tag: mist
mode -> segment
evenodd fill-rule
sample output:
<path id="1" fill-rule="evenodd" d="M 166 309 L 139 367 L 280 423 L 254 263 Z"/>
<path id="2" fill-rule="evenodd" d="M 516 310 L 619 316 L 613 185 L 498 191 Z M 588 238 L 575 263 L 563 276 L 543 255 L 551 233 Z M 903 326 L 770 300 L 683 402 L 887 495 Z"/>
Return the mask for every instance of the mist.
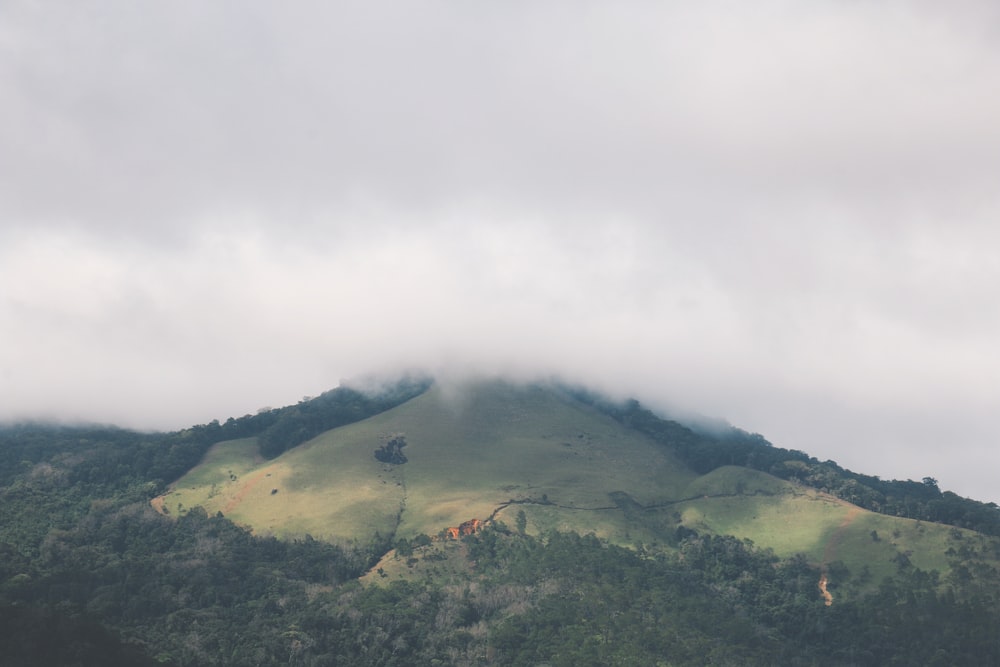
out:
<path id="1" fill-rule="evenodd" d="M 997 466 L 1000 316 L 1000 195 L 1000 52 L 993 4 L 766 3 L 753 8 L 713 2 L 690 8 L 637 2 L 467 6 L 438 3 L 301 3 L 292 8 L 260 3 L 50 6 L 14 1 L 0 7 L 0 399 L 0 419 L 46 418 L 108 422 L 141 429 L 174 429 L 297 402 L 351 378 L 418 368 L 443 376 L 473 372 L 522 379 L 556 376 L 620 396 L 634 396 L 659 412 L 704 414 L 856 471 L 901 479 L 933 476 L 947 489 L 983 500 L 1000 499 L 991 471 Z"/>

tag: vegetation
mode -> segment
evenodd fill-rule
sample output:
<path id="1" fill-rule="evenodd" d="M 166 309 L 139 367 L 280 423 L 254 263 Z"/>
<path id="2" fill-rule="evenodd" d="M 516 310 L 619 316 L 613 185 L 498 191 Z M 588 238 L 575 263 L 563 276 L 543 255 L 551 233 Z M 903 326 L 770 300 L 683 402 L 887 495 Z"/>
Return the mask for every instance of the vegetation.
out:
<path id="1" fill-rule="evenodd" d="M 435 391 L 305 441 L 269 460 L 258 449 L 280 410 L 166 434 L 144 434 L 111 428 L 28 425 L 0 429 L 0 663 L 13 665 L 658 665 L 999 665 L 1000 542 L 976 531 L 861 511 L 796 477 L 728 463 L 765 460 L 774 452 L 801 477 L 815 466 L 746 435 L 713 439 L 663 420 L 636 427 L 552 391 L 493 386 L 454 403 Z M 256 474 L 263 500 L 279 503 L 326 499 L 318 490 L 349 479 L 355 487 L 375 481 L 391 530 L 359 531 L 364 514 L 345 505 L 341 517 L 357 522 L 353 539 L 319 540 L 300 530 L 280 539 L 231 521 L 234 515 L 205 507 L 213 485 L 218 500 Z M 347 390 L 322 399 L 336 419 L 357 419 L 415 389 L 389 397 L 360 399 Z M 206 488 L 206 501 L 159 513 L 150 505 L 175 478 L 174 493 Z M 492 524 L 459 540 L 432 539 L 444 527 L 493 514 Z M 372 451 L 406 433 L 406 465 L 377 461 Z M 710 470 L 691 469 L 680 460 L 714 460 L 728 446 L 736 453 Z M 706 441 L 709 453 L 693 452 Z"/>
<path id="2" fill-rule="evenodd" d="M 389 463 L 395 465 L 405 464 L 408 460 L 401 450 L 406 446 L 405 436 L 402 434 L 396 434 L 390 438 L 387 442 L 374 451 L 374 456 L 377 461 L 384 463 Z"/>
<path id="3" fill-rule="evenodd" d="M 299 405 L 264 413 L 257 418 L 268 425 L 259 433 L 260 453 L 267 458 L 272 458 L 328 430 L 358 421 L 392 408 L 424 392 L 431 385 L 428 378 L 408 378 L 374 396 L 368 395 L 348 387 L 342 387 L 326 392 L 317 398 L 304 400 Z M 247 432 L 242 436 L 258 434 Z"/>
<path id="4" fill-rule="evenodd" d="M 802 558 L 783 559 L 734 537 L 686 534 L 675 553 L 635 551 L 609 545 L 593 536 L 554 532 L 541 537 L 519 535 L 498 527 L 463 539 L 469 575 L 447 583 L 431 577 L 361 587 L 350 580 L 365 566 L 364 557 L 315 541 L 286 542 L 252 536 L 223 519 L 194 510 L 175 522 L 133 506 L 96 509 L 75 529 L 47 542 L 42 559 L 6 582 L 1 609 L 29 618 L 60 614 L 94 642 L 113 635 L 95 625 L 102 622 L 131 642 L 125 649 L 133 657 L 143 648 L 149 657 L 179 665 L 283 664 L 328 665 L 536 664 L 571 665 L 638 664 L 714 665 L 793 664 L 837 665 L 932 664 L 926 656 L 937 656 L 941 664 L 996 664 L 1000 650 L 993 631 L 998 620 L 994 582 L 940 582 L 935 574 L 904 566 L 871 595 L 826 608 L 816 588 L 820 573 Z M 10 637 L 14 655 L 31 651 L 38 641 L 29 635 Z M 413 548 L 409 560 L 435 561 L 438 543 Z M 59 651 L 80 651 L 69 642 Z"/>

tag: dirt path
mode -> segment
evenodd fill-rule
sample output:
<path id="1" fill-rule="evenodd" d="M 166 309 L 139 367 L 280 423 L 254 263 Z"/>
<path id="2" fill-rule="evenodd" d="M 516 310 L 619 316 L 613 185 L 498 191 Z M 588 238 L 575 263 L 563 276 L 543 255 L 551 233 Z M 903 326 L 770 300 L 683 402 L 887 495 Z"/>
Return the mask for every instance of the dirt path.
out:
<path id="1" fill-rule="evenodd" d="M 825 606 L 832 606 L 833 600 L 832 594 L 827 589 L 828 579 L 826 573 L 822 573 L 818 583 L 818 587 L 825 601 Z"/>
<path id="2" fill-rule="evenodd" d="M 861 508 L 851 505 L 844 517 L 825 546 L 823 555 L 821 576 L 818 583 L 818 587 L 825 601 L 825 606 L 831 606 L 834 598 L 827 588 L 829 582 L 826 565 L 835 560 L 839 546 L 843 539 L 847 529 L 862 512 Z"/>
<path id="3" fill-rule="evenodd" d="M 824 565 L 835 560 L 839 546 L 842 541 L 847 529 L 862 512 L 861 508 L 851 505 L 848 509 L 847 513 L 833 534 L 828 541 L 824 549 L 823 560 Z"/>
<path id="4" fill-rule="evenodd" d="M 235 507 L 239 505 L 249 492 L 259 484 L 266 477 L 266 469 L 261 469 L 251 474 L 244 484 L 226 504 L 223 509 L 223 514 L 228 515 Z"/>

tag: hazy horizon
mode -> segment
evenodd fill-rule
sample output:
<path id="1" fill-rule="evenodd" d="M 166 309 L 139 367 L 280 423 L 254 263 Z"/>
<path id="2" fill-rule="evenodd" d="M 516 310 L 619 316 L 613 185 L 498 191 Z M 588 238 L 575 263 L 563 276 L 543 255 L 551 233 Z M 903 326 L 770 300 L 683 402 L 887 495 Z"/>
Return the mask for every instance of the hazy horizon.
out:
<path id="1" fill-rule="evenodd" d="M 51 5 L 12 0 L 0 12 L 0 420 L 36 417 L 102 422 L 143 429 L 172 429 L 297 402 L 355 376 L 407 368 L 468 369 L 514 376 L 555 375 L 666 409 L 700 413 L 863 473 L 903 479 L 935 476 L 943 488 L 982 500 L 1000 500 L 993 472 L 1000 464 L 1000 358 L 993 349 L 1000 336 L 1000 87 L 1000 8 L 991 3 L 793 3 L 661 5 L 635 1 L 474 5 L 442 3 L 132 3 L 121 1 Z"/>

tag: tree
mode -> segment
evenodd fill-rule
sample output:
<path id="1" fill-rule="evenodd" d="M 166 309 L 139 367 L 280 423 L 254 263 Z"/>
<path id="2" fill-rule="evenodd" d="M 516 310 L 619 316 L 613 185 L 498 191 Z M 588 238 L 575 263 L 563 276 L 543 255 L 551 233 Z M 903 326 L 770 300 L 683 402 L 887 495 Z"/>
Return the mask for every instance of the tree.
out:
<path id="1" fill-rule="evenodd" d="M 527 521 L 525 512 L 523 510 L 519 510 L 516 516 L 515 523 L 518 534 L 524 535 L 526 531 Z"/>

